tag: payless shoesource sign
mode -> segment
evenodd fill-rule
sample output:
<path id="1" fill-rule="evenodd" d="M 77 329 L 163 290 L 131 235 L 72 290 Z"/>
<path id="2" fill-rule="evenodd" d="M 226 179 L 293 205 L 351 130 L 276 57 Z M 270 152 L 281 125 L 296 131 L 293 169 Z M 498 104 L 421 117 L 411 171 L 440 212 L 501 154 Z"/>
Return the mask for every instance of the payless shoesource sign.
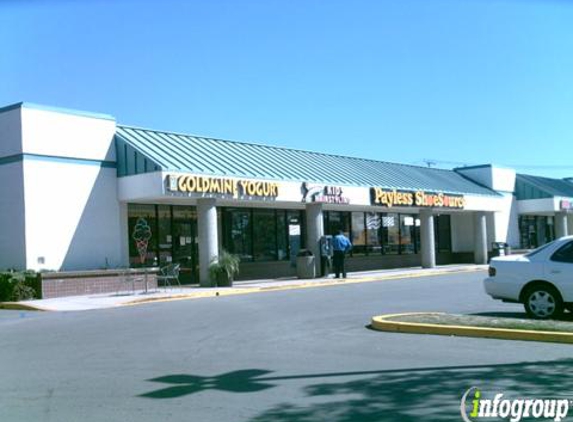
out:
<path id="1" fill-rule="evenodd" d="M 262 181 L 245 179 L 236 179 L 189 175 L 168 175 L 166 179 L 166 186 L 168 191 L 172 193 L 178 193 L 190 195 L 201 195 L 231 197 L 235 198 L 246 197 L 253 197 L 269 199 L 275 199 L 279 194 L 279 185 L 275 182 Z"/>
<path id="2" fill-rule="evenodd" d="M 442 192 L 426 192 L 421 190 L 415 191 L 405 191 L 380 188 L 371 188 L 371 204 L 389 207 L 423 207 L 464 209 L 466 202 L 463 195 L 446 194 Z"/>
<path id="3" fill-rule="evenodd" d="M 573 199 L 565 199 L 560 201 L 560 210 L 565 211 L 573 211 Z"/>

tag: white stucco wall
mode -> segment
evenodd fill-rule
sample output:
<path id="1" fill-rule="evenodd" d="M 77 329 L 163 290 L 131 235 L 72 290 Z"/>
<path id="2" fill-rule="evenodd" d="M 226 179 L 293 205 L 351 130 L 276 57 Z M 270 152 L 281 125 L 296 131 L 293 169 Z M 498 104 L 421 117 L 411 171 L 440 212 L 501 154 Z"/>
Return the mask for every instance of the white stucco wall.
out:
<path id="1" fill-rule="evenodd" d="M 115 131 L 115 119 L 97 118 L 80 115 L 30 107 L 22 106 L 22 147 L 23 153 L 96 160 L 115 161 L 115 148 L 112 142 Z"/>
<path id="2" fill-rule="evenodd" d="M 163 191 L 164 177 L 162 172 L 152 172 L 143 174 L 127 176 L 118 178 L 118 199 L 123 202 L 140 201 L 148 200 L 152 201 L 161 199 L 163 195 Z"/>
<path id="3" fill-rule="evenodd" d="M 22 153 L 21 144 L 21 108 L 16 108 L 0 113 L 0 158 L 11 156 Z"/>
<path id="4" fill-rule="evenodd" d="M 115 148 L 113 144 L 115 121 L 103 118 L 97 118 L 69 113 L 22 107 L 22 138 L 24 181 L 26 258 L 28 268 L 58 270 L 94 269 L 121 265 L 123 260 L 120 204 L 117 199 L 117 184 L 116 169 L 100 165 L 102 160 L 108 163 L 115 160 Z"/>
<path id="5" fill-rule="evenodd" d="M 4 110 L 0 115 L 0 182 L 0 220 L 3 224 L 0 229 L 0 270 L 9 268 L 26 269 L 25 250 L 25 214 L 23 190 L 23 170 L 21 161 L 10 161 L 21 152 L 20 142 L 21 132 L 21 118 L 20 107 Z M 9 156 L 13 158 L 6 160 Z"/>
<path id="6" fill-rule="evenodd" d="M 516 171 L 513 169 L 504 168 L 492 166 L 492 183 L 491 188 L 496 191 L 501 192 L 512 193 L 515 191 Z"/>
<path id="7" fill-rule="evenodd" d="M 0 185 L 0 220 L 2 224 L 0 231 L 0 270 L 9 268 L 22 269 L 26 269 L 27 265 L 25 257 L 26 242 L 25 241 L 25 215 L 23 185 L 23 171 L 21 162 L 0 165 L 0 178 L 3 182 Z M 0 136 L 0 144 L 2 139 Z"/>
<path id="8" fill-rule="evenodd" d="M 492 225 L 491 242 L 505 242 L 514 248 L 519 246 L 519 234 L 518 219 L 517 202 L 514 196 L 509 193 L 501 193 L 503 196 L 503 204 L 502 211 L 496 212 L 492 214 Z"/>
<path id="9" fill-rule="evenodd" d="M 456 169 L 457 172 L 489 188 L 499 192 L 514 192 L 515 188 L 516 171 L 513 169 L 498 167 L 491 165 L 485 165 L 476 167 L 460 168 Z"/>
<path id="10" fill-rule="evenodd" d="M 120 211 L 117 199 L 116 171 L 112 168 L 102 168 L 96 165 L 91 165 L 55 162 L 40 160 L 26 160 L 24 164 L 25 180 L 24 186 L 26 209 L 26 255 L 29 268 L 59 270 L 93 269 L 119 266 L 122 262 L 120 219 Z"/>
<path id="11" fill-rule="evenodd" d="M 556 206 L 556 202 L 555 198 L 546 198 L 542 199 L 521 200 L 517 201 L 517 209 L 519 214 L 544 215 L 551 215 L 558 209 Z"/>
<path id="12" fill-rule="evenodd" d="M 491 249 L 491 242 L 507 242 L 511 247 L 519 247 L 519 238 L 518 215 L 522 212 L 521 207 L 514 198 L 513 193 L 515 190 L 516 170 L 499 167 L 489 165 L 471 168 L 467 168 L 455 169 L 461 174 L 498 192 L 502 197 L 497 201 L 499 205 L 496 212 L 487 216 L 488 234 L 488 248 Z M 465 242 L 461 242 L 461 247 L 466 248 Z"/>
<path id="13" fill-rule="evenodd" d="M 452 252 L 473 252 L 474 248 L 474 224 L 473 213 L 453 213 L 451 216 L 452 248 Z"/>
<path id="14" fill-rule="evenodd" d="M 512 196 L 511 206 L 510 210 L 509 223 L 507 231 L 507 238 L 505 241 L 513 248 L 519 248 L 520 246 L 519 218 L 517 202 L 518 202 L 514 196 Z"/>

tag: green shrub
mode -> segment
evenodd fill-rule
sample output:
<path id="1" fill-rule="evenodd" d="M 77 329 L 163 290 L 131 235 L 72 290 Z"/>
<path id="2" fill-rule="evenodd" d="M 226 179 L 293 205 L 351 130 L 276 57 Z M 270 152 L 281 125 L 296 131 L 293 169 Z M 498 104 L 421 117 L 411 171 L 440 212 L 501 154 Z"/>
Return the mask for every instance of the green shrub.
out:
<path id="1" fill-rule="evenodd" d="M 17 301 L 30 300 L 35 298 L 35 290 L 31 287 L 27 285 L 22 281 L 17 281 L 14 285 L 14 287 L 12 292 L 12 296 L 11 301 Z"/>
<path id="2" fill-rule="evenodd" d="M 0 301 L 14 301 L 27 300 L 37 298 L 41 298 L 41 278 L 35 271 L 16 271 L 10 270 L 8 271 L 0 272 Z"/>
<path id="3" fill-rule="evenodd" d="M 239 273 L 240 259 L 239 255 L 232 254 L 224 250 L 222 250 L 220 254 L 211 261 L 209 268 L 209 272 L 211 281 L 216 285 L 219 276 L 224 274 L 227 280 L 232 281 L 235 275 Z"/>

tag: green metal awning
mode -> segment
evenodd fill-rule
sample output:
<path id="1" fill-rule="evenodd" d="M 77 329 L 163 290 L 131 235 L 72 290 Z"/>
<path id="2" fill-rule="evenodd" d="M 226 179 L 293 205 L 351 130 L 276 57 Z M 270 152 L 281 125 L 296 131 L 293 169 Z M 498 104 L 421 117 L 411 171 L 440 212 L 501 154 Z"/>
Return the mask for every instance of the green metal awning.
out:
<path id="1" fill-rule="evenodd" d="M 573 183 L 567 180 L 561 179 L 555 179 L 543 177 L 521 174 L 516 174 L 516 187 L 515 191 L 517 200 L 539 199 L 557 197 L 568 197 L 573 198 Z"/>
<path id="2" fill-rule="evenodd" d="M 401 164 L 264 145 L 224 140 L 123 126 L 118 125 L 116 135 L 118 177 L 157 171 L 178 171 L 209 175 L 291 181 L 304 181 L 316 183 L 370 187 L 380 187 L 410 190 L 440 191 L 450 193 L 498 196 L 496 192 L 472 181 L 455 171 Z"/>

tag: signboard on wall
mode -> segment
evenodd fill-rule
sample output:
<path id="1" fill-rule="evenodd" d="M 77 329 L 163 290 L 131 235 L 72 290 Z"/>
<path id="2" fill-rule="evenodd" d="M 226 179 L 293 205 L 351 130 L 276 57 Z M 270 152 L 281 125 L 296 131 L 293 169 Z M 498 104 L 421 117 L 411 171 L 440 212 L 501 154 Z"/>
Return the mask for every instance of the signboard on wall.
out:
<path id="1" fill-rule="evenodd" d="M 573 200 L 561 200 L 560 203 L 560 210 L 567 211 L 573 211 Z"/>
<path id="2" fill-rule="evenodd" d="M 201 196 L 243 198 L 255 197 L 253 198 L 275 199 L 279 194 L 279 187 L 278 183 L 274 182 L 244 179 L 237 179 L 190 175 L 168 175 L 166 178 L 166 188 L 168 192 L 185 194 L 195 196 Z"/>
<path id="3" fill-rule="evenodd" d="M 342 188 L 337 186 L 333 186 L 310 184 L 305 181 L 302 185 L 301 189 L 303 197 L 301 202 L 312 203 L 344 204 L 350 204 L 350 199 L 345 196 L 344 197 Z"/>
<path id="4" fill-rule="evenodd" d="M 371 204 L 389 207 L 407 207 L 438 208 L 445 208 L 464 209 L 466 201 L 464 195 L 447 194 L 440 192 L 426 192 L 422 190 L 414 191 L 399 191 L 395 189 L 375 188 L 371 188 Z"/>

